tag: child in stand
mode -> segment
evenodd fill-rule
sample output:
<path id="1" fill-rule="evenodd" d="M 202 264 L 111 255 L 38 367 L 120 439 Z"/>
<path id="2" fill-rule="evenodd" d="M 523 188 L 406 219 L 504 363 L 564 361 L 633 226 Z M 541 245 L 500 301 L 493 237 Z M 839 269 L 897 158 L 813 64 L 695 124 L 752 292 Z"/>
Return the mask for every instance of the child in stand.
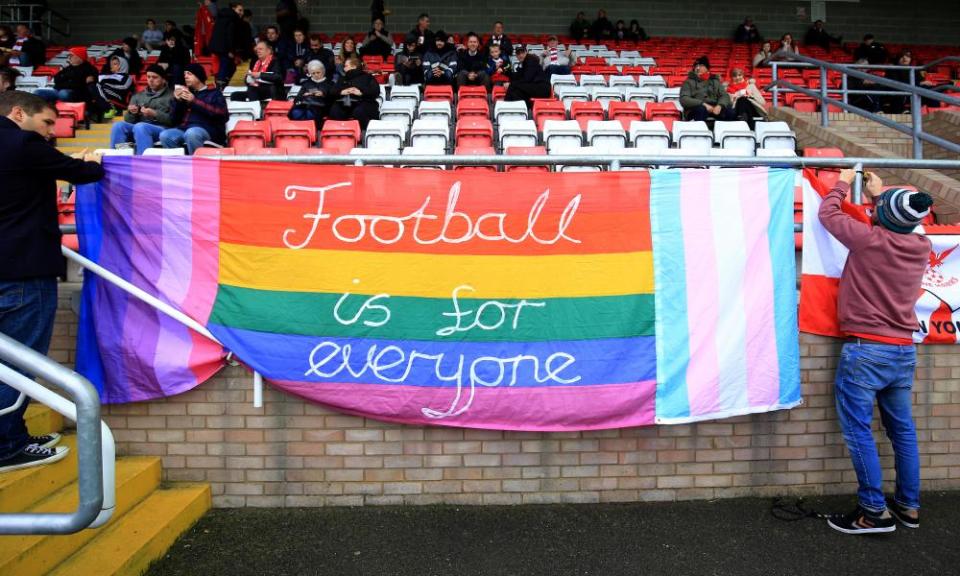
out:
<path id="1" fill-rule="evenodd" d="M 494 83 L 499 82 L 506 82 L 512 72 L 512 63 L 509 58 L 501 55 L 501 46 L 497 44 L 491 44 L 489 47 L 489 55 L 486 70 L 487 75 Z"/>

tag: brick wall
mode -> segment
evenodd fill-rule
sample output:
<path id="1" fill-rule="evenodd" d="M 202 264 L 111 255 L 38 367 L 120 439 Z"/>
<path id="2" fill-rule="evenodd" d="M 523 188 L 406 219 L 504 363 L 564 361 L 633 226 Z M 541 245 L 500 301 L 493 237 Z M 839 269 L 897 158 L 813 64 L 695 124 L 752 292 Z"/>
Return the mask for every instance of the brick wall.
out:
<path id="1" fill-rule="evenodd" d="M 649 34 L 663 36 L 728 37 L 745 16 L 752 15 L 762 33 L 775 38 L 788 31 L 801 38 L 809 26 L 810 2 L 790 1 L 734 0 L 720 3 L 703 0 L 650 0 L 640 3 L 629 0 L 562 0 L 550 2 L 518 3 L 505 0 L 470 0 L 459 2 L 444 0 L 422 0 L 418 2 L 389 1 L 385 4 L 394 11 L 387 21 L 389 30 L 401 32 L 411 29 L 419 12 L 430 12 L 434 27 L 463 32 L 472 29 L 487 31 L 495 18 L 505 20 L 508 32 L 565 33 L 578 10 L 584 10 L 591 19 L 599 8 L 605 8 L 613 21 L 638 19 Z M 920 0 L 907 4 L 894 0 L 863 0 L 858 3 L 828 2 L 828 30 L 856 41 L 866 32 L 875 33 L 880 41 L 931 44 L 958 44 L 956 30 L 960 29 L 960 12 L 937 0 Z M 173 19 L 179 23 L 192 23 L 196 3 L 179 0 L 157 4 L 127 0 L 50 0 L 49 5 L 71 19 L 76 41 L 87 41 L 110 39 L 141 32 L 145 18 Z M 370 2 L 366 0 L 328 0 L 324 2 L 308 2 L 305 10 L 314 30 L 323 32 L 362 31 L 368 27 Z M 273 19 L 275 0 L 252 0 L 242 3 L 254 10 L 254 23 L 262 27 Z M 800 8 L 805 9 L 805 16 L 797 15 Z"/>
<path id="2" fill-rule="evenodd" d="M 213 379 L 187 394 L 152 402 L 104 407 L 105 418 L 114 431 L 120 455 L 156 455 L 163 459 L 165 480 L 211 482 L 217 507 L 419 504 L 509 504 L 559 502 L 595 502 L 704 499 L 782 494 L 855 493 L 855 479 L 834 414 L 831 380 L 839 348 L 832 339 L 801 335 L 803 406 L 792 410 L 694 424 L 573 433 L 528 433 L 401 426 L 344 415 L 266 387 L 263 409 L 253 409 L 251 376 L 239 367 L 228 368 Z M 915 389 L 915 406 L 924 489 L 960 488 L 960 355 L 950 346 L 921 347 Z M 69 294 L 77 285 L 63 285 L 52 356 L 59 361 L 72 362 L 76 317 L 69 309 Z M 893 463 L 889 446 L 878 431 L 886 479 L 892 479 Z"/>

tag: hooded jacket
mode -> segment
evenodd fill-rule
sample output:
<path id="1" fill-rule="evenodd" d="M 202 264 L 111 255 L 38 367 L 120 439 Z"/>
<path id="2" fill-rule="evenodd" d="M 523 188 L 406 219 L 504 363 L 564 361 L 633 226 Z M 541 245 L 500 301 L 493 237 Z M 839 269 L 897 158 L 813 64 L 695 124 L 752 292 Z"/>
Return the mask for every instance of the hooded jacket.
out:
<path id="1" fill-rule="evenodd" d="M 97 89 L 101 97 L 108 102 L 120 105 L 124 105 L 129 97 L 133 84 L 129 71 L 129 63 L 122 57 L 112 55 L 111 60 L 116 58 L 119 63 L 118 72 L 111 72 L 99 75 Z"/>
<path id="2" fill-rule="evenodd" d="M 458 64 L 457 51 L 448 45 L 445 45 L 444 49 L 439 52 L 435 48 L 425 54 L 422 66 L 426 83 L 442 81 L 451 81 L 456 75 L 458 71 Z M 435 79 L 432 73 L 433 69 L 439 67 L 443 72 L 439 79 Z"/>
<path id="3" fill-rule="evenodd" d="M 54 87 L 58 90 L 72 90 L 85 93 L 88 89 L 88 84 L 87 79 L 91 77 L 95 79 L 98 77 L 98 72 L 89 62 L 85 61 L 78 66 L 68 65 L 61 69 L 54 77 Z"/>
<path id="4" fill-rule="evenodd" d="M 732 107 L 731 100 L 718 75 L 712 75 L 706 80 L 700 79 L 695 72 L 691 71 L 680 89 L 680 102 L 684 110 L 695 108 L 705 103 L 713 105 L 719 104 L 725 107 Z"/>

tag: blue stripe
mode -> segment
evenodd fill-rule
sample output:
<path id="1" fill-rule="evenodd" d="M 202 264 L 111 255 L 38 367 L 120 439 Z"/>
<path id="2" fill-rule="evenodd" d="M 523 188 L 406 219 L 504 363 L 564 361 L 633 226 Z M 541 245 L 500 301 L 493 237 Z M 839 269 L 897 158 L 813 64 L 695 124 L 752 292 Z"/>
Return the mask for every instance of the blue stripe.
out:
<path id="1" fill-rule="evenodd" d="M 654 337 L 569 341 L 531 342 L 434 342 L 284 335 L 233 328 L 211 323 L 207 326 L 219 340 L 240 359 L 269 379 L 289 381 L 370 384 L 400 384 L 429 387 L 456 387 L 454 377 L 462 360 L 462 382 L 468 382 L 473 369 L 483 382 L 520 387 L 575 386 L 637 382 L 654 379 L 656 375 Z M 442 359 L 423 358 L 423 354 L 442 355 Z M 368 364 L 384 367 L 376 375 Z M 561 369 L 568 358 L 575 360 Z M 523 360 L 510 361 L 521 355 Z M 500 365 L 505 367 L 500 378 Z"/>
<path id="2" fill-rule="evenodd" d="M 768 170 L 768 187 L 770 210 L 769 237 L 774 289 L 774 316 L 780 376 L 780 405 L 797 403 L 800 398 L 799 328 L 798 330 L 795 249 L 793 226 L 793 206 L 796 169 L 772 169 Z"/>
<path id="3" fill-rule="evenodd" d="M 655 280 L 655 298 L 657 377 L 656 413 L 658 417 L 681 418 L 689 416 L 690 411 L 686 379 L 687 367 L 689 363 L 689 341 L 687 307 L 686 269 L 680 208 L 681 171 L 672 170 L 656 170 L 651 172 L 650 212 Z"/>

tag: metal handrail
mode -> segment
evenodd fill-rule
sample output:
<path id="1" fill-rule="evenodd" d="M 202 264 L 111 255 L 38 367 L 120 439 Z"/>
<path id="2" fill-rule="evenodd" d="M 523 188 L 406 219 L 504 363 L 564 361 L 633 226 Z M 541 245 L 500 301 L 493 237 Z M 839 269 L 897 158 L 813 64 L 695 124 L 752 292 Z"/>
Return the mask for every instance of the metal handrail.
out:
<path id="1" fill-rule="evenodd" d="M 960 56 L 945 56 L 930 62 L 918 68 L 925 70 L 938 65 L 943 62 L 951 61 L 955 61 L 960 62 Z"/>
<path id="2" fill-rule="evenodd" d="M 0 514 L 0 534 L 71 534 L 87 528 L 101 526 L 109 520 L 115 508 L 115 446 L 112 433 L 100 417 L 100 403 L 96 390 L 86 378 L 0 332 L 0 362 L 0 377 L 1 381 L 57 411 L 77 424 L 77 450 L 79 497 L 77 509 L 71 513 L 24 513 Z M 65 392 L 74 398 L 73 402 L 48 389 L 16 370 L 11 366 L 40 377 L 49 384 Z"/>
<path id="3" fill-rule="evenodd" d="M 69 19 L 62 13 L 43 4 L 31 3 L 13 3 L 0 5 L 0 23 L 7 24 L 25 24 L 33 30 L 36 24 L 41 26 L 43 36 L 47 41 L 51 40 L 51 32 L 55 32 L 65 38 L 71 36 L 71 24 Z M 65 31 L 54 25 L 54 17 L 65 23 Z"/>
<path id="4" fill-rule="evenodd" d="M 821 126 L 829 127 L 829 104 L 896 130 L 911 135 L 913 142 L 913 157 L 918 160 L 923 158 L 923 142 L 926 141 L 953 151 L 960 151 L 954 143 L 926 133 L 922 130 L 921 98 L 926 98 L 952 105 L 960 106 L 960 99 L 932 90 L 914 85 L 914 71 L 911 67 L 911 85 L 860 71 L 850 65 L 831 63 L 795 53 L 779 51 L 773 57 L 794 61 L 785 64 L 801 66 L 808 65 L 819 67 L 820 73 L 820 91 L 803 88 L 777 77 L 777 68 L 785 63 L 778 60 L 771 62 L 773 69 L 773 82 L 765 89 L 772 89 L 774 107 L 779 107 L 779 94 L 781 87 L 813 97 L 820 101 L 820 114 Z M 851 93 L 866 93 L 863 91 L 850 91 L 847 86 L 848 76 L 893 89 L 890 91 L 865 91 L 870 94 L 879 95 L 889 94 L 909 96 L 911 100 L 911 125 L 909 129 L 898 123 L 871 112 L 847 104 L 847 96 Z M 838 91 L 827 86 L 827 71 L 833 71 L 842 74 L 841 101 L 830 98 L 828 94 Z"/>

